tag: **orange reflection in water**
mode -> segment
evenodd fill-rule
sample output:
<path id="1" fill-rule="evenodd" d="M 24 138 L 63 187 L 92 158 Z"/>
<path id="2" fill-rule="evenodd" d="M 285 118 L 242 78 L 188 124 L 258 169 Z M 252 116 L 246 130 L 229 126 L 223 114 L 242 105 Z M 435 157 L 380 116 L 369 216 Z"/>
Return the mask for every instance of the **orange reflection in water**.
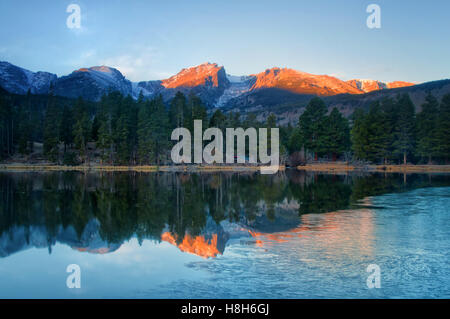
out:
<path id="1" fill-rule="evenodd" d="M 254 239 L 254 244 L 259 247 L 274 245 L 290 242 L 298 238 L 304 238 L 305 241 L 296 243 L 301 245 L 305 244 L 309 244 L 319 249 L 325 254 L 331 258 L 345 256 L 350 257 L 354 257 L 362 255 L 373 255 L 374 245 L 374 214 L 373 210 L 364 208 L 356 210 L 345 210 L 320 214 L 306 214 L 301 216 L 301 226 L 281 232 L 270 233 L 260 232 L 242 225 L 239 230 L 246 232 Z M 182 251 L 206 258 L 215 257 L 222 253 L 218 248 L 218 234 L 213 234 L 207 237 L 202 235 L 196 236 L 186 235 L 181 243 L 177 244 L 176 237 L 169 232 L 164 232 L 160 239 L 176 246 Z M 370 205 L 370 199 L 366 199 L 363 204 Z"/>
<path id="2" fill-rule="evenodd" d="M 340 211 L 321 214 L 309 214 L 301 216 L 301 226 L 283 232 L 275 233 L 265 233 L 248 230 L 249 234 L 255 239 L 255 244 L 260 247 L 287 242 L 295 238 L 305 238 L 316 247 L 320 247 L 323 251 L 330 255 L 352 254 L 363 255 L 372 255 L 374 247 L 374 220 L 373 211 L 369 209 L 361 209 L 353 211 Z"/>
<path id="3" fill-rule="evenodd" d="M 196 236 L 194 237 L 188 234 L 186 234 L 183 240 L 180 244 L 177 244 L 176 239 L 170 232 L 166 232 L 161 235 L 161 240 L 168 242 L 173 245 L 177 246 L 181 251 L 197 255 L 204 258 L 216 257 L 220 252 L 218 249 L 218 238 L 217 234 L 213 234 L 211 239 L 207 239 L 203 236 Z"/>

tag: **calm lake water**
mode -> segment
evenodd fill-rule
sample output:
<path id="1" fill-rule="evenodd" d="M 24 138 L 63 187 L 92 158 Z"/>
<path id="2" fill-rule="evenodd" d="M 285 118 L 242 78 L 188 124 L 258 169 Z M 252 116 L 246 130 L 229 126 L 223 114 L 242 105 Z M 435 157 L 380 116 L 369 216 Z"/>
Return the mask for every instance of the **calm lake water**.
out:
<path id="1" fill-rule="evenodd" d="M 287 171 L 273 176 L 262 176 L 257 173 L 239 174 L 101 173 L 57 172 L 35 173 L 0 173 L 0 298 L 450 298 L 450 175 L 403 175 L 399 174 L 347 175 L 326 175 L 296 171 Z M 69 289 L 66 284 L 69 264 L 78 264 L 81 270 L 81 289 Z M 381 272 L 381 288 L 369 289 L 366 282 L 368 276 L 367 265 L 378 264 Z"/>

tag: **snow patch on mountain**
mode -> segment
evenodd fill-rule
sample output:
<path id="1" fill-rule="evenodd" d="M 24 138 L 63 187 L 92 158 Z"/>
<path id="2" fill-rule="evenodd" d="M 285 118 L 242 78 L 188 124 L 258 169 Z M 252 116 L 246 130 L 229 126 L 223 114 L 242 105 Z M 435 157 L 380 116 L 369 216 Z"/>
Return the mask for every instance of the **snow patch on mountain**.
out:
<path id="1" fill-rule="evenodd" d="M 223 107 L 230 100 L 250 91 L 256 80 L 256 76 L 235 76 L 227 74 L 227 79 L 229 80 L 230 84 L 228 88 L 224 90 L 223 94 L 219 98 L 215 106 L 218 107 Z"/>
<path id="2" fill-rule="evenodd" d="M 164 88 L 161 83 L 163 82 L 159 81 L 148 81 L 136 82 L 132 82 L 132 97 L 137 100 L 142 92 L 143 97 L 148 98 L 150 98 L 160 93 L 164 90 Z"/>
<path id="3" fill-rule="evenodd" d="M 80 96 L 88 100 L 99 101 L 102 95 L 106 94 L 111 91 L 118 91 L 125 96 L 132 95 L 132 83 L 124 77 L 117 69 L 105 66 L 97 66 L 89 68 L 82 68 L 73 72 L 69 75 L 61 77 L 56 81 L 55 90 L 55 94 L 72 98 L 77 98 Z"/>
<path id="4" fill-rule="evenodd" d="M 385 89 L 397 88 L 402 87 L 411 86 L 415 83 L 399 81 L 389 82 L 383 82 L 375 80 L 367 79 L 351 79 L 353 80 L 345 81 L 349 84 L 354 87 L 359 89 L 365 93 Z"/>
<path id="5" fill-rule="evenodd" d="M 368 79 L 353 79 L 345 82 L 365 93 L 373 91 L 387 88 L 386 84 L 380 81 Z"/>
<path id="6" fill-rule="evenodd" d="M 57 75 L 46 72 L 33 72 L 16 66 L 10 63 L 0 61 L 0 86 L 11 93 L 20 94 L 25 94 L 29 91 L 33 94 L 47 94 L 51 85 L 57 80 Z"/>
<path id="7" fill-rule="evenodd" d="M 230 83 L 242 83 L 247 82 L 255 78 L 255 76 L 251 76 L 246 75 L 242 76 L 238 76 L 227 74 L 226 75 L 226 76 Z"/>

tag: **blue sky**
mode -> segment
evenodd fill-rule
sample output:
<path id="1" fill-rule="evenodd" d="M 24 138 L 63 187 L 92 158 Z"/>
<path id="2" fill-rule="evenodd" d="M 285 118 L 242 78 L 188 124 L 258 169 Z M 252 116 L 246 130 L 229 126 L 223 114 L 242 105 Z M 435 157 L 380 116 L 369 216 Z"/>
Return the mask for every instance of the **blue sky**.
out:
<path id="1" fill-rule="evenodd" d="M 335 1 L 271 0 L 229 0 L 225 1 L 207 0 L 168 0 L 162 1 L 140 0 L 38 0 L 0 0 L 0 58 L 33 71 L 43 70 L 63 75 L 81 67 L 104 65 L 116 67 L 130 79 L 135 81 L 161 79 L 173 75 L 183 68 L 206 62 L 215 62 L 224 66 L 227 72 L 234 75 L 254 74 L 274 66 L 287 67 L 316 74 L 330 74 L 346 80 L 353 78 L 369 78 L 385 81 L 402 80 L 420 82 L 450 78 L 450 0 L 425 1 L 387 0 L 359 1 L 355 0 Z M 81 6 L 81 29 L 68 29 L 66 8 L 71 2 Z M 381 7 L 381 29 L 368 29 L 366 7 L 373 2 Z"/>

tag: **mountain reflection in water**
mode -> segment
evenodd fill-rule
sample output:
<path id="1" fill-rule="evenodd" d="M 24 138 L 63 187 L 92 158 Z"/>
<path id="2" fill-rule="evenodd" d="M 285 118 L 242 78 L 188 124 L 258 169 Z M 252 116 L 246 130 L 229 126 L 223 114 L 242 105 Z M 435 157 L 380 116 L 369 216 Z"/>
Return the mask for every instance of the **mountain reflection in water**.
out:
<path id="1" fill-rule="evenodd" d="M 135 237 L 141 243 L 146 239 L 158 242 L 164 241 L 176 246 L 182 251 L 206 258 L 215 257 L 224 253 L 228 242 L 239 239 L 243 243 L 262 247 L 288 241 L 294 237 L 306 237 L 320 232 L 327 254 L 332 254 L 334 247 L 341 245 L 340 241 L 353 240 L 358 237 L 357 248 L 363 254 L 371 255 L 373 231 L 372 218 L 369 196 L 405 191 L 428 186 L 450 185 L 450 177 L 443 175 L 408 175 L 406 184 L 403 175 L 392 174 L 354 175 L 324 175 L 299 171 L 286 171 L 273 176 L 261 175 L 257 173 L 188 174 L 168 173 L 89 173 L 67 172 L 23 173 L 0 173 L 0 258 L 34 247 L 51 249 L 57 243 L 65 244 L 81 252 L 100 254 L 115 252 L 125 241 Z M 355 233 L 353 224 L 346 224 L 345 219 L 351 207 L 361 207 L 362 217 Z"/>

